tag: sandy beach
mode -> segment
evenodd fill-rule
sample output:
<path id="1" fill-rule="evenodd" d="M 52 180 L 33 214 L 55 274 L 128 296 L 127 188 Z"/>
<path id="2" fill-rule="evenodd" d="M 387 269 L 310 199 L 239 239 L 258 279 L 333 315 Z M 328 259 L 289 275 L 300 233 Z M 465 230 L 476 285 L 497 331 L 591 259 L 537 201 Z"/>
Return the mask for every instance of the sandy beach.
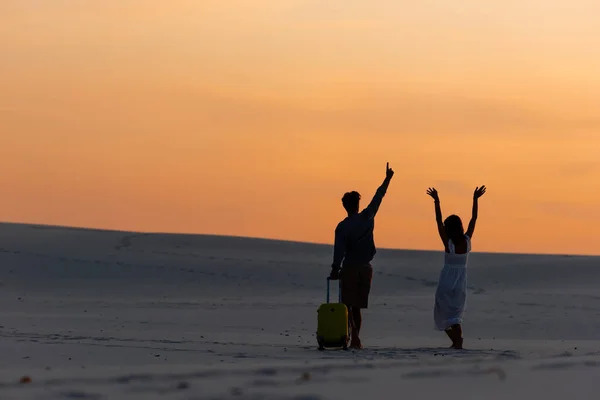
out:
<path id="1" fill-rule="evenodd" d="M 433 328 L 432 313 L 433 296 L 443 257 L 442 252 L 380 250 L 377 256 L 370 308 L 364 313 L 364 351 L 316 350 L 316 307 L 325 300 L 325 281 L 331 257 L 331 246 L 244 238 L 193 235 L 145 234 L 3 223 L 0 227 L 1 370 L 0 397 L 20 399 L 156 399 L 336 399 L 389 398 L 401 392 L 416 398 L 561 398 L 577 389 L 578 398 L 594 398 L 593 386 L 600 367 L 600 297 L 597 290 L 600 273 L 596 257 L 472 253 L 469 268 L 469 289 L 465 322 L 465 351 L 450 350 L 447 337 Z M 18 383 L 25 376 L 32 378 L 30 383 Z"/>

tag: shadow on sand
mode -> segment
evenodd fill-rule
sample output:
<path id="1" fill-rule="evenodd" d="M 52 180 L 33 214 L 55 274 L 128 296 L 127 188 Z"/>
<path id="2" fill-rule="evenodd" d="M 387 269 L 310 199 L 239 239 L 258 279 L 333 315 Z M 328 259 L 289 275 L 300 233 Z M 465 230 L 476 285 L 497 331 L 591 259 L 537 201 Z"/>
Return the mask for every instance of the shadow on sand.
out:
<path id="1" fill-rule="evenodd" d="M 323 353 L 325 357 L 340 358 L 345 358 L 349 356 L 370 360 L 381 359 L 406 360 L 435 357 L 442 357 L 457 358 L 474 361 L 489 360 L 515 360 L 521 358 L 518 352 L 512 350 L 490 349 L 479 349 L 475 348 L 469 349 L 457 350 L 449 348 L 437 347 L 402 348 L 398 347 L 370 347 L 359 350 L 351 350 L 346 351 L 334 349 L 327 350 Z M 315 346 L 314 350 L 317 350 Z"/>

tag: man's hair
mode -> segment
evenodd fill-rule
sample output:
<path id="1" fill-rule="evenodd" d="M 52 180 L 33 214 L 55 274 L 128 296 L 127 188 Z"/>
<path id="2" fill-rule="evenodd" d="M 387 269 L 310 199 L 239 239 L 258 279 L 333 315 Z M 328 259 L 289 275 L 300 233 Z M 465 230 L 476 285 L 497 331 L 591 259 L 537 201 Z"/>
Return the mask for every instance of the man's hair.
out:
<path id="1" fill-rule="evenodd" d="M 343 195 L 342 200 L 343 205 L 347 212 L 351 213 L 352 212 L 358 212 L 360 199 L 361 199 L 361 195 L 357 192 L 355 191 L 351 191 L 353 192 L 348 192 Z"/>

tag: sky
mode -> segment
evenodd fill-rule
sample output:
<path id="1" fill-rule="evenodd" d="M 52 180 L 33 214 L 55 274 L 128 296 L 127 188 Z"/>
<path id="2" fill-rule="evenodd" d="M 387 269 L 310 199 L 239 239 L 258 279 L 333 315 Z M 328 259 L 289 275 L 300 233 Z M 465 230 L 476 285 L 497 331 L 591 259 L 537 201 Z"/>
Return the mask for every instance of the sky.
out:
<path id="1" fill-rule="evenodd" d="M 600 50 L 600 3 L 595 0 L 508 0 L 501 2 L 422 0 L 418 2 L 394 0 L 170 0 L 2 0 L 0 10 L 0 220 L 151 232 L 204 233 L 332 243 L 336 224 L 346 216 L 339 200 L 345 191 L 359 190 L 365 207 L 384 177 L 386 161 L 397 171 L 377 217 L 375 237 L 378 247 L 441 250 L 431 200 L 424 192 L 433 185 L 439 191 L 444 214 L 457 213 L 468 224 L 474 187 L 485 184 L 489 190 L 480 202 L 480 214 L 473 244 L 475 251 L 577 254 L 600 254 L 600 243 L 595 228 L 600 225 Z"/>

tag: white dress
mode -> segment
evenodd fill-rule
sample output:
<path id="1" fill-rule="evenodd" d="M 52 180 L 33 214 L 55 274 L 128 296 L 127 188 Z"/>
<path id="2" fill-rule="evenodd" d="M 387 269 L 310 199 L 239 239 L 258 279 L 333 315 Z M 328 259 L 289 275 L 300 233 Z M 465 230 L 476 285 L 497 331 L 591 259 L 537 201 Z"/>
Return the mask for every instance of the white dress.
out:
<path id="1" fill-rule="evenodd" d="M 448 252 L 445 252 L 445 261 L 444 266 L 441 272 L 435 296 L 434 317 L 435 325 L 438 330 L 445 330 L 453 325 L 462 323 L 462 316 L 465 309 L 467 286 L 467 266 L 468 256 L 471 250 L 471 245 L 470 238 L 465 235 L 467 243 L 467 252 L 464 254 L 455 254 L 455 244 L 450 239 L 448 245 Z"/>

